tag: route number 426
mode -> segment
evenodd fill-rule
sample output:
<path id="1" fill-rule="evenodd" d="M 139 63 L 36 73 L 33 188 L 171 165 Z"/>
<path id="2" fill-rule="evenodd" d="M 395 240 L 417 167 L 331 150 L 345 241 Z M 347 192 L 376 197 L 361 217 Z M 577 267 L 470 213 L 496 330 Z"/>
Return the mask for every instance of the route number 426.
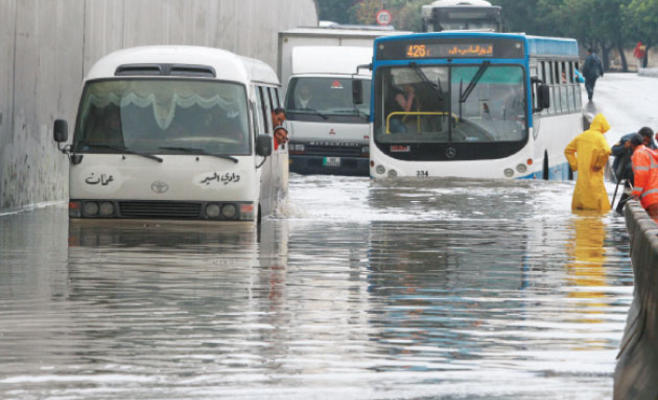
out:
<path id="1" fill-rule="evenodd" d="M 416 176 L 419 177 L 428 177 L 429 175 L 428 171 L 426 170 L 417 170 L 416 172 Z"/>

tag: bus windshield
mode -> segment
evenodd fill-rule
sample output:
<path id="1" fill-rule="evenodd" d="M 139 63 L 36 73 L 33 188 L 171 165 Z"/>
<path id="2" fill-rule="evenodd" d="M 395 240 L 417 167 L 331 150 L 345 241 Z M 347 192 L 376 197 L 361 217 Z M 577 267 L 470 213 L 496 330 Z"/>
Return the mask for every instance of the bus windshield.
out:
<path id="1" fill-rule="evenodd" d="M 409 66 L 382 68 L 376 73 L 378 94 L 375 109 L 375 138 L 377 142 L 388 143 L 469 143 L 516 142 L 525 140 L 527 134 L 526 107 L 524 96 L 523 69 L 515 65 L 494 65 L 488 64 L 451 66 L 417 65 L 413 63 Z"/>
<path id="2" fill-rule="evenodd" d="M 369 115 L 370 93 L 371 83 L 369 79 L 361 79 L 362 84 L 364 101 L 359 105 L 353 103 L 352 78 L 320 77 L 297 77 L 291 79 L 287 93 L 286 102 L 286 113 L 289 120 L 363 123 L 367 123 Z"/>
<path id="3" fill-rule="evenodd" d="M 73 152 L 115 152 L 118 148 L 136 152 L 164 154 L 183 151 L 192 152 L 197 148 L 205 153 L 231 155 L 248 155 L 251 149 L 249 131 L 246 93 L 244 85 L 228 82 L 174 79 L 113 79 L 88 82 L 83 93 L 73 143 Z"/>

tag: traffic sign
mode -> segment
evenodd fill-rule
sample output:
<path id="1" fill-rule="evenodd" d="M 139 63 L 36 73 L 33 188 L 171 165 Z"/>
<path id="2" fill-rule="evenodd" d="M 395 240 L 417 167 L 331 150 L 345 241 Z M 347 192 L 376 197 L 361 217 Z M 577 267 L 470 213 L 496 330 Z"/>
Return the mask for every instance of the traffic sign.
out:
<path id="1" fill-rule="evenodd" d="M 377 12 L 376 17 L 376 22 L 380 25 L 388 25 L 392 22 L 392 17 L 391 12 L 385 9 L 382 9 Z"/>

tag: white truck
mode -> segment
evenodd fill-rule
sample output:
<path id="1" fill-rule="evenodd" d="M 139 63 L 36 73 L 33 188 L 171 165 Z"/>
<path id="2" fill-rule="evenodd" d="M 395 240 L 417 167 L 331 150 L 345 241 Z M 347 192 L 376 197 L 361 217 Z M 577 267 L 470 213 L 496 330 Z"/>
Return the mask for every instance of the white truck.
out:
<path id="1" fill-rule="evenodd" d="M 299 28 L 279 33 L 278 48 L 278 73 L 286 95 L 285 106 L 289 136 L 290 172 L 304 174 L 369 175 L 369 115 L 371 86 L 369 69 L 356 67 L 371 64 L 374 39 L 379 36 L 407 33 L 393 30 L 357 29 L 331 28 Z M 362 104 L 354 104 L 353 90 L 361 90 L 363 100 Z"/>

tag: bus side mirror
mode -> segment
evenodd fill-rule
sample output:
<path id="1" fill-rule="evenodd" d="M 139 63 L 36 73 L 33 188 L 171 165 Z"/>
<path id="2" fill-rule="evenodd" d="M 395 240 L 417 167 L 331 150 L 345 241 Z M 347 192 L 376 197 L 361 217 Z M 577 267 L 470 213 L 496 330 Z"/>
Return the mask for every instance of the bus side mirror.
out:
<path id="1" fill-rule="evenodd" d="M 549 86 L 544 84 L 540 84 L 537 88 L 537 103 L 539 110 L 547 109 L 550 108 L 550 91 Z"/>
<path id="2" fill-rule="evenodd" d="M 54 125 L 53 134 L 55 142 L 60 143 L 66 142 L 68 139 L 68 125 L 66 120 L 60 119 L 54 120 Z"/>
<path id="3" fill-rule="evenodd" d="M 353 104 L 358 105 L 363 104 L 363 88 L 362 81 L 359 79 L 355 79 L 353 80 L 352 81 L 352 86 Z"/>
<path id="4" fill-rule="evenodd" d="M 273 150 L 273 137 L 266 135 L 258 135 L 256 139 L 256 153 L 258 156 L 267 157 L 271 155 Z"/>
<path id="5" fill-rule="evenodd" d="M 65 154 L 69 154 L 70 146 L 62 145 L 64 143 L 68 140 L 68 125 L 66 120 L 58 119 L 54 121 L 53 133 L 53 137 L 55 141 L 58 145 L 58 149 Z"/>

